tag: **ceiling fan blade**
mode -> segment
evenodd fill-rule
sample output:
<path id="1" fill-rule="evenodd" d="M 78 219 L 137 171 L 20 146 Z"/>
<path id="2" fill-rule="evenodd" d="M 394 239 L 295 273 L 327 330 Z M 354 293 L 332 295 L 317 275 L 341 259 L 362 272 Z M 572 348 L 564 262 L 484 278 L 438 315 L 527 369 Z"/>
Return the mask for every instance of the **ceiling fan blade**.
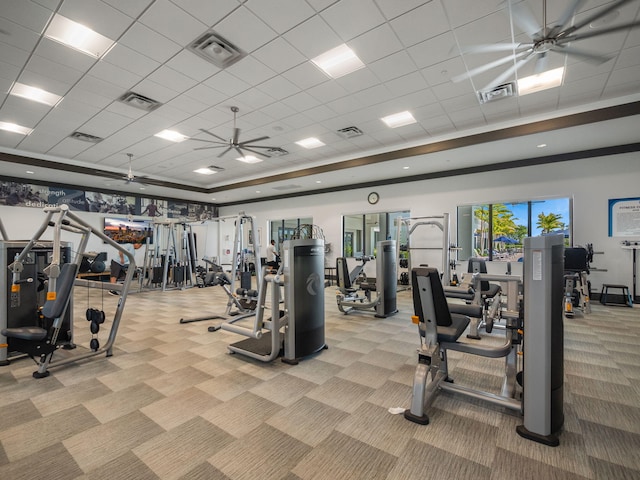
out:
<path id="1" fill-rule="evenodd" d="M 229 145 L 227 144 L 229 143 L 222 145 L 214 145 L 206 147 L 202 147 L 194 148 L 194 150 L 201 150 L 217 148 L 222 148 Z"/>
<path id="2" fill-rule="evenodd" d="M 254 150 L 251 148 L 247 148 L 247 146 L 243 146 L 242 149 L 250 152 L 267 158 L 271 158 L 271 156 L 261 152 Z M 265 148 L 263 147 L 258 147 L 261 148 Z M 267 148 L 271 148 L 273 147 L 269 147 Z"/>
<path id="3" fill-rule="evenodd" d="M 559 45 L 571 42 L 576 40 L 580 40 L 584 39 L 597 37 L 603 35 L 637 27 L 640 26 L 640 21 L 636 21 L 628 23 L 610 27 L 587 32 L 564 36 L 564 32 L 561 33 L 562 36 L 558 38 L 556 44 Z"/>
<path id="4" fill-rule="evenodd" d="M 194 138 L 190 138 L 190 140 L 192 140 L 209 143 L 213 143 L 225 145 L 228 145 L 228 141 L 215 141 L 203 139 Z"/>
<path id="5" fill-rule="evenodd" d="M 233 147 L 230 146 L 220 154 L 216 157 L 219 158 L 223 156 L 233 148 Z"/>
<path id="6" fill-rule="evenodd" d="M 250 143 L 250 145 L 243 143 L 242 142 L 239 146 L 242 148 L 248 148 L 246 147 L 254 148 L 258 148 L 271 149 L 276 147 L 270 146 L 252 145 Z"/>
<path id="7" fill-rule="evenodd" d="M 497 77 L 491 82 L 486 85 L 482 90 L 489 90 L 494 87 L 503 83 L 507 79 L 515 72 L 521 67 L 537 56 L 532 53 L 531 54 L 519 60 L 507 70 Z"/>
<path id="8" fill-rule="evenodd" d="M 233 133 L 232 142 L 231 140 L 232 145 L 237 145 L 240 132 L 240 129 L 238 128 L 234 128 Z"/>
<path id="9" fill-rule="evenodd" d="M 529 48 L 533 46 L 533 43 L 498 43 L 496 44 L 482 44 L 465 47 L 461 48 L 462 53 L 466 54 L 469 53 L 487 53 L 505 51 L 511 51 L 518 50 L 524 48 Z"/>
<path id="10" fill-rule="evenodd" d="M 573 47 L 560 45 L 556 45 L 550 50 L 560 53 L 565 53 L 568 55 L 584 60 L 584 61 L 598 65 L 602 64 L 614 58 L 609 56 L 603 55 L 599 55 L 595 54 Z"/>
<path id="11" fill-rule="evenodd" d="M 205 133 L 218 139 L 224 143 L 228 143 L 228 141 L 221 137 L 220 137 L 217 135 L 204 129 L 198 129 L 201 131 Z M 194 139 L 192 140 L 196 140 L 198 139 Z"/>
<path id="12" fill-rule="evenodd" d="M 236 151 L 237 151 L 240 156 L 240 157 L 244 158 L 245 156 L 245 155 L 242 150 L 238 147 L 234 147 Z"/>
<path id="13" fill-rule="evenodd" d="M 591 15 L 586 18 L 581 20 L 562 32 L 559 33 L 559 36 L 565 37 L 585 26 L 590 24 L 595 21 L 605 16 L 610 12 L 633 0 L 618 0 L 613 2 L 612 2 L 602 9 L 593 15 Z"/>
<path id="14" fill-rule="evenodd" d="M 557 20 L 549 33 L 549 36 L 552 37 L 563 30 L 571 19 L 581 7 L 585 4 L 587 0 L 573 0 L 570 4 Z"/>
<path id="15" fill-rule="evenodd" d="M 525 1 L 519 1 L 512 4 L 510 10 L 513 21 L 517 24 L 519 28 L 531 38 L 538 37 L 542 29 L 535 16 L 527 5 Z"/>
<path id="16" fill-rule="evenodd" d="M 452 81 L 456 83 L 461 81 L 475 76 L 481 73 L 483 73 L 496 67 L 518 58 L 530 52 L 528 50 L 524 52 L 520 52 L 514 55 L 510 55 L 497 60 L 475 68 L 468 71 L 460 75 L 452 77 Z"/>
<path id="17" fill-rule="evenodd" d="M 260 137 L 249 140 L 242 142 L 238 143 L 238 145 L 243 146 L 252 142 L 260 141 L 263 140 L 271 138 L 267 136 L 262 136 L 264 137 Z"/>
<path id="18" fill-rule="evenodd" d="M 548 62 L 548 52 L 544 52 L 540 54 L 539 54 L 537 59 L 536 62 L 534 70 L 534 74 L 539 74 L 547 70 Z"/>

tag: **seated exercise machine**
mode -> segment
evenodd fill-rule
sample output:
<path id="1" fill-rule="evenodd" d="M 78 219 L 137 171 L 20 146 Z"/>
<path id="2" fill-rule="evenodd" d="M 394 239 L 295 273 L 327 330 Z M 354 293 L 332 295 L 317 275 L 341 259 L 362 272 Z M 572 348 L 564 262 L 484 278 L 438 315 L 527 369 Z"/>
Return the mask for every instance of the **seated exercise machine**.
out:
<path id="1" fill-rule="evenodd" d="M 7 317 L 3 316 L 5 304 L 1 307 L 3 315 L 0 319 L 0 343 L 5 351 L 14 351 L 25 354 L 34 359 L 38 365 L 38 370 L 32 374 L 36 379 L 49 376 L 48 368 L 63 365 L 105 353 L 107 357 L 112 355 L 116 336 L 135 269 L 134 256 L 99 230 L 91 226 L 68 210 L 68 205 L 45 208 L 46 218 L 34 236 L 15 257 L 8 267 L 10 274 L 10 292 Z M 87 318 L 91 323 L 92 337 L 89 352 L 82 352 L 53 361 L 53 354 L 61 347 L 76 347 L 70 343 L 73 327 L 72 312 L 72 302 L 74 286 L 83 286 L 104 289 L 104 283 L 76 278 L 91 233 L 129 257 L 129 267 L 123 285 L 108 285 L 120 292 L 107 343 L 102 348 L 95 336 L 105 321 L 104 312 L 93 309 L 87 309 Z M 42 272 L 46 277 L 46 300 L 43 305 L 37 305 L 32 296 L 21 294 L 21 285 L 33 283 L 33 264 L 43 243 L 50 244 L 51 261 Z M 66 262 L 62 254 L 64 247 L 61 237 L 62 230 L 80 235 L 80 239 L 74 260 Z M 23 322 L 21 326 L 13 326 L 12 315 L 19 312 L 19 306 L 33 311 L 33 321 L 30 325 Z M 53 228 L 53 242 L 43 242 L 40 238 L 49 226 Z"/>
<path id="2" fill-rule="evenodd" d="M 525 238 L 524 301 L 520 302 L 518 315 L 508 316 L 505 343 L 496 347 L 459 342 L 459 338 L 469 325 L 469 317 L 450 312 L 437 269 L 430 268 L 416 268 L 412 270 L 412 285 L 415 314 L 413 321 L 418 324 L 421 343 L 418 353 L 418 364 L 414 377 L 411 407 L 403 413 L 407 420 L 426 425 L 430 420 L 425 411 L 432 403 L 437 393 L 442 390 L 488 401 L 496 405 L 524 414 L 524 423 L 515 429 L 522 437 L 551 446 L 557 446 L 559 442 L 557 435 L 563 423 L 563 366 L 562 263 L 563 247 L 561 238 L 548 237 Z M 491 358 L 505 358 L 505 375 L 500 394 L 482 391 L 453 383 L 447 364 L 447 351 L 454 351 Z M 523 385 L 522 399 L 517 399 L 516 380 Z M 517 359 L 519 350 L 523 353 L 522 371 L 518 372 Z"/>
<path id="3" fill-rule="evenodd" d="M 270 362 L 281 356 L 284 363 L 297 364 L 299 359 L 320 351 L 326 347 L 324 333 L 325 320 L 324 315 L 324 242 L 321 238 L 286 240 L 283 246 L 283 263 L 278 273 L 267 273 L 265 266 L 260 285 L 256 311 L 251 327 L 228 322 L 222 324 L 220 329 L 249 337 L 228 346 L 230 352 L 244 355 L 263 362 Z M 270 294 L 269 306 L 266 301 L 268 290 Z"/>
<path id="4" fill-rule="evenodd" d="M 376 273 L 376 279 L 374 284 L 369 280 L 362 282 L 357 286 L 352 283 L 352 276 L 358 278 L 357 268 L 349 275 L 346 259 L 342 256 L 336 259 L 338 291 L 336 295 L 337 304 L 340 311 L 347 314 L 355 310 L 367 310 L 374 309 L 376 317 L 386 317 L 397 313 L 396 299 L 397 287 L 396 241 L 390 240 L 377 242 Z M 371 298 L 371 291 L 376 291 L 375 299 Z M 367 261 L 363 260 L 362 267 Z M 358 291 L 364 292 L 361 296 Z"/>
<path id="5" fill-rule="evenodd" d="M 587 278 L 590 271 L 589 265 L 593 258 L 593 249 L 591 244 L 587 244 L 586 247 L 565 248 L 564 261 L 564 280 L 565 292 L 564 313 L 567 318 L 572 318 L 575 314 L 575 309 L 580 309 L 584 315 L 591 313 L 590 298 L 590 283 Z"/>

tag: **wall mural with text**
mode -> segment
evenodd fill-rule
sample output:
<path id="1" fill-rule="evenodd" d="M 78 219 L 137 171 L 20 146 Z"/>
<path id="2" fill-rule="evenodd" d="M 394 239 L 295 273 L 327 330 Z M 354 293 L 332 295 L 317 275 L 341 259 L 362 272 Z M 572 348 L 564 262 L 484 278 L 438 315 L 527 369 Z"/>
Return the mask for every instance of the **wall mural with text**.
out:
<path id="1" fill-rule="evenodd" d="M 67 204 L 70 210 L 106 214 L 133 215 L 183 219 L 187 221 L 208 220 L 218 216 L 217 207 L 209 204 L 195 203 L 185 201 L 160 199 L 72 189 L 64 187 L 50 186 L 4 181 L 0 181 L 0 205 L 40 208 Z"/>

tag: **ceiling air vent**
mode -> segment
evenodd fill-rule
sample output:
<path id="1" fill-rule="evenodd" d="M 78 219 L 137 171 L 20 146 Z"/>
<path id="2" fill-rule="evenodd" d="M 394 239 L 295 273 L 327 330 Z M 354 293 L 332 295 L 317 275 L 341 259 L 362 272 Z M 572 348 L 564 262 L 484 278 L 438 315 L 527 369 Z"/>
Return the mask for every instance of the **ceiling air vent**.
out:
<path id="1" fill-rule="evenodd" d="M 90 134 L 84 133 L 78 131 L 74 131 L 70 136 L 72 138 L 83 141 L 93 143 L 97 143 L 103 140 L 103 138 L 95 136 Z"/>
<path id="2" fill-rule="evenodd" d="M 510 82 L 495 87 L 491 89 L 477 92 L 478 99 L 481 104 L 505 98 L 514 96 L 515 88 L 515 82 Z"/>
<path id="3" fill-rule="evenodd" d="M 209 30 L 188 45 L 187 49 L 204 59 L 222 69 L 223 69 L 235 63 L 247 54 L 219 35 Z"/>
<path id="4" fill-rule="evenodd" d="M 363 132 L 358 128 L 354 126 L 343 128 L 337 131 L 338 133 L 339 134 L 345 138 L 351 138 L 363 135 Z"/>
<path id="5" fill-rule="evenodd" d="M 294 184 L 290 184 L 288 185 L 284 185 L 276 187 L 273 187 L 273 190 L 283 191 L 288 190 L 296 189 L 302 187 L 299 185 Z"/>
<path id="6" fill-rule="evenodd" d="M 147 111 L 151 111 L 157 108 L 163 104 L 157 101 L 136 93 L 131 91 L 129 91 L 120 97 L 118 100 L 130 106 Z"/>
<path id="7" fill-rule="evenodd" d="M 279 147 L 274 147 L 267 150 L 266 149 L 266 153 L 269 155 L 278 157 L 279 156 L 283 156 L 289 154 L 289 152 Z"/>

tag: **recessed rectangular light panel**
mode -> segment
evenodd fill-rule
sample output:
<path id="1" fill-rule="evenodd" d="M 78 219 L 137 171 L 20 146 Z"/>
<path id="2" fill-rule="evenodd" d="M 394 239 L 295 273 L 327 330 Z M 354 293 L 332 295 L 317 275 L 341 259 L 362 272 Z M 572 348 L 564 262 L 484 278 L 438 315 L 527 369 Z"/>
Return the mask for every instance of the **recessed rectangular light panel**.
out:
<path id="1" fill-rule="evenodd" d="M 59 14 L 55 14 L 49 26 L 45 32 L 44 36 L 95 58 L 100 58 L 109 51 L 116 42 L 79 23 L 73 21 Z"/>

